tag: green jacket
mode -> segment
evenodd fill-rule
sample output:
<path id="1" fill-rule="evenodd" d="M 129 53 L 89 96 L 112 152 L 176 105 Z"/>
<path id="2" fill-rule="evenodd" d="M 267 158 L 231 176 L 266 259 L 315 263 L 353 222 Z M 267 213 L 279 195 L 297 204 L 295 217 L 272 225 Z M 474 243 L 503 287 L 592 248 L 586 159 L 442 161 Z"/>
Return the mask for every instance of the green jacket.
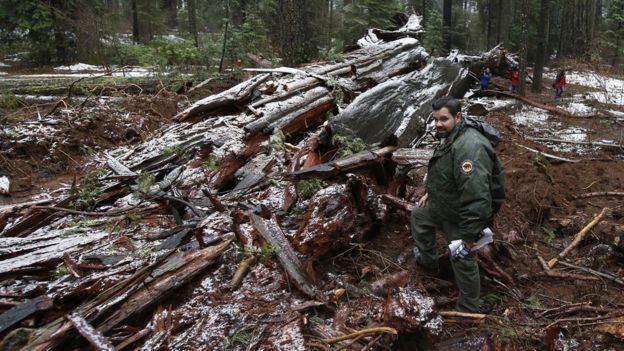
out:
<path id="1" fill-rule="evenodd" d="M 496 154 L 493 146 L 489 140 L 475 128 L 470 127 L 462 120 L 453 130 L 445 142 L 436 149 L 429 163 L 426 185 L 428 196 L 428 207 L 436 220 L 443 221 L 452 221 L 458 224 L 460 237 L 464 240 L 470 242 L 475 241 L 500 207 L 505 198 L 504 183 L 504 172 L 503 167 Z"/>

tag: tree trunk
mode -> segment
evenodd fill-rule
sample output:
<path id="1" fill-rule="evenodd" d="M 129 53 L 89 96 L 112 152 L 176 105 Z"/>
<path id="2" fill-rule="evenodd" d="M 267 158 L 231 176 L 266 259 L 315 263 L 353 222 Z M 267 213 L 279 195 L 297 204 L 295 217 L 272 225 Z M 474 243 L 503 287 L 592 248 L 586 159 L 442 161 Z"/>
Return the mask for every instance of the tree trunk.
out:
<path id="1" fill-rule="evenodd" d="M 133 37 L 133 42 L 137 44 L 140 40 L 139 35 L 140 35 L 139 28 L 139 24 L 137 6 L 137 0 L 132 0 L 131 2 L 132 14 Z"/>
<path id="2" fill-rule="evenodd" d="M 443 45 L 445 53 L 446 54 L 450 53 L 452 45 L 451 40 L 451 32 L 450 34 L 452 23 L 452 0 L 444 0 L 443 5 L 443 40 L 444 44 Z"/>
<path id="3" fill-rule="evenodd" d="M 189 31 L 192 36 L 193 36 L 196 48 L 197 47 L 199 47 L 198 36 L 197 28 L 196 5 L 196 0 L 187 0 L 188 2 L 188 9 Z"/>
<path id="4" fill-rule="evenodd" d="M 503 6 L 503 1 L 505 0 L 499 0 L 498 3 L 497 23 L 497 45 L 502 43 L 501 42 L 502 38 L 501 36 L 502 32 L 502 26 Z"/>
<path id="5" fill-rule="evenodd" d="M 521 42 L 520 59 L 520 74 L 519 91 L 520 95 L 524 96 L 526 92 L 525 89 L 526 69 L 527 65 L 528 38 L 529 7 L 529 0 L 522 0 L 521 16 L 522 28 Z"/>
<path id="6" fill-rule="evenodd" d="M 223 40 L 222 51 L 219 66 L 219 72 L 222 72 L 225 53 L 227 40 L 228 31 L 229 23 L 229 0 L 228 0 L 226 4 L 225 21 L 224 33 Z"/>
<path id="7" fill-rule="evenodd" d="M 538 42 L 533 76 L 532 91 L 538 93 L 542 91 L 542 82 L 543 70 L 547 57 L 547 49 L 548 43 L 547 43 L 549 35 L 548 30 L 549 26 L 548 23 L 550 8 L 550 0 L 541 0 L 538 34 L 537 36 Z"/>
<path id="8" fill-rule="evenodd" d="M 492 15 L 492 8 L 493 8 L 492 4 L 493 0 L 488 0 L 487 3 L 486 27 L 487 28 L 486 43 L 486 49 L 489 49 L 491 45 L 492 23 L 491 17 Z"/>

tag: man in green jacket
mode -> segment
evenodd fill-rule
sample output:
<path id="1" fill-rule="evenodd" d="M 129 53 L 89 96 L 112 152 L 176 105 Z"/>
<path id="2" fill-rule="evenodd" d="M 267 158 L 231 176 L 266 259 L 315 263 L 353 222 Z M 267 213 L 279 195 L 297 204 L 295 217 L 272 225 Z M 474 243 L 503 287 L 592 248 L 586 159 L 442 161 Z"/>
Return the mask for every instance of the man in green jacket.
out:
<path id="1" fill-rule="evenodd" d="M 460 292 L 456 309 L 465 312 L 479 312 L 480 281 L 478 264 L 474 253 L 470 251 L 471 246 L 478 240 L 483 229 L 491 223 L 493 216 L 499 209 L 505 197 L 503 168 L 495 152 L 494 147 L 499 138 L 497 133 L 490 125 L 471 119 L 462 118 L 460 101 L 450 97 L 443 97 L 433 102 L 433 116 L 435 120 L 436 135 L 441 141 L 430 160 L 426 183 L 427 192 L 418 202 L 411 215 L 411 230 L 416 243 L 416 262 L 432 274 L 439 272 L 438 257 L 436 245 L 436 229 L 442 229 L 448 242 L 462 239 L 465 249 L 461 255 L 451 258 L 455 279 Z"/>

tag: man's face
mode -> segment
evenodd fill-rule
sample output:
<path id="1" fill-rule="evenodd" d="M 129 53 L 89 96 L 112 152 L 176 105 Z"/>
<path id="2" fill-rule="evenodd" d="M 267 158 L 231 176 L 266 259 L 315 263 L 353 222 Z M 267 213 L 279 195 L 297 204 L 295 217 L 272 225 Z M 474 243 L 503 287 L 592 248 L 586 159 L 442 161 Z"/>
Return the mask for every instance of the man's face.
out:
<path id="1" fill-rule="evenodd" d="M 441 109 L 433 112 L 433 116 L 435 121 L 436 135 L 437 138 L 446 138 L 451 132 L 455 126 L 461 119 L 461 112 L 457 112 L 456 116 L 452 116 L 447 107 L 442 107 Z"/>

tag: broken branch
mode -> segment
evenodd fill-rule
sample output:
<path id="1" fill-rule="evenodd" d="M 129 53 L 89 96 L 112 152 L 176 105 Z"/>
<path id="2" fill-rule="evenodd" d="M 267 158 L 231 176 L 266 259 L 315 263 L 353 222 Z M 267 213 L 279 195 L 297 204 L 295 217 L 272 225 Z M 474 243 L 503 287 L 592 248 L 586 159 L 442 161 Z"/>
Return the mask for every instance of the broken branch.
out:
<path id="1" fill-rule="evenodd" d="M 556 265 L 559 260 L 567 256 L 572 250 L 578 246 L 583 239 L 596 224 L 600 222 L 606 213 L 610 209 L 606 206 L 591 222 L 576 235 L 572 243 L 567 247 L 556 257 L 552 259 L 548 262 L 548 267 L 551 269 Z"/>
<path id="2" fill-rule="evenodd" d="M 352 339 L 357 337 L 380 333 L 388 333 L 396 336 L 399 332 L 395 329 L 390 327 L 374 327 L 376 328 L 371 328 L 360 330 L 350 334 L 345 335 L 338 337 L 326 339 L 321 339 L 322 342 L 330 344 L 335 343 L 340 341 Z"/>

